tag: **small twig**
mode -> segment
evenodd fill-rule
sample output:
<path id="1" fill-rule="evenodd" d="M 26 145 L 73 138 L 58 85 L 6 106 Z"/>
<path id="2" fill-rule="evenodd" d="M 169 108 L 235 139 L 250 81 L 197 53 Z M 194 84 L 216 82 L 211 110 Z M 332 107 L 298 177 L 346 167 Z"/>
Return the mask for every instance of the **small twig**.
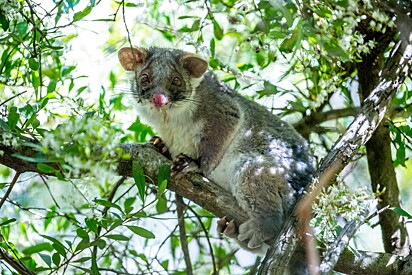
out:
<path id="1" fill-rule="evenodd" d="M 213 274 L 218 274 L 218 272 L 216 269 L 216 263 L 214 254 L 212 245 L 208 236 L 208 232 L 203 222 L 198 214 L 194 211 L 192 207 L 188 206 L 188 208 L 195 216 L 198 220 L 202 228 L 202 229 L 205 233 L 208 244 L 210 250 L 210 254 L 212 259 L 213 270 Z"/>
<path id="2" fill-rule="evenodd" d="M 186 274 L 191 275 L 193 275 L 193 272 L 188 245 L 184 220 L 184 209 L 186 205 L 183 200 L 183 199 L 180 195 L 176 194 L 176 201 L 177 211 L 179 230 L 179 234 L 180 240 L 185 262 L 186 264 Z"/>
<path id="3" fill-rule="evenodd" d="M 16 173 L 13 178 L 8 189 L 7 190 L 5 194 L 2 198 L 0 202 L 0 209 L 10 194 L 14 186 L 18 179 L 21 174 L 20 172 L 16 172 Z"/>
<path id="4" fill-rule="evenodd" d="M 46 180 L 45 179 L 46 176 L 41 174 L 39 174 L 39 175 L 46 187 L 53 201 L 57 207 L 57 208 L 61 208 L 60 207 L 58 203 L 54 197 L 48 184 Z"/>
<path id="5" fill-rule="evenodd" d="M 25 275 L 34 275 L 36 274 L 27 267 L 18 259 L 16 259 L 11 255 L 4 250 L 4 248 L 0 247 L 0 260 L 4 260 L 7 264 L 20 274 Z M 2 239 L 1 233 L 0 235 L 0 239 Z"/>
<path id="6" fill-rule="evenodd" d="M 18 94 L 11 97 L 4 101 L 0 103 L 0 107 L 8 102 L 21 95 L 27 92 L 27 91 L 28 90 L 24 91 Z"/>

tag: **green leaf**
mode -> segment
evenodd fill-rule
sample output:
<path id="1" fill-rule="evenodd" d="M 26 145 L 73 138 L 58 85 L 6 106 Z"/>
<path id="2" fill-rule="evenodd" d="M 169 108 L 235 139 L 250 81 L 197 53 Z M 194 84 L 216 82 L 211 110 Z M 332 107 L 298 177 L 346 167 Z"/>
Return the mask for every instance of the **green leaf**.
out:
<path id="1" fill-rule="evenodd" d="M 214 19 L 211 21 L 213 22 L 213 26 L 214 36 L 217 40 L 221 40 L 223 37 L 223 31 L 218 22 Z"/>
<path id="2" fill-rule="evenodd" d="M 56 171 L 56 169 L 44 163 L 37 163 L 36 167 L 42 172 L 47 173 L 52 173 Z"/>
<path id="3" fill-rule="evenodd" d="M 60 255 L 58 253 L 54 253 L 52 256 L 52 260 L 55 266 L 59 266 L 61 261 Z"/>
<path id="4" fill-rule="evenodd" d="M 107 231 L 111 231 L 116 228 L 123 224 L 123 220 L 115 220 L 111 225 L 109 230 Z"/>
<path id="5" fill-rule="evenodd" d="M 53 248 L 50 243 L 46 242 L 42 243 L 39 243 L 22 250 L 23 253 L 27 255 L 29 255 L 43 251 L 52 251 L 53 249 Z"/>
<path id="6" fill-rule="evenodd" d="M 85 229 L 80 228 L 79 227 L 76 231 L 77 236 L 81 238 L 82 239 L 84 239 L 89 240 L 89 236 L 87 232 L 88 231 L 83 230 Z"/>
<path id="7" fill-rule="evenodd" d="M 91 272 L 92 270 L 91 274 L 94 275 L 98 275 L 100 274 L 97 263 L 96 258 L 96 254 L 94 253 L 92 253 L 92 257 L 91 261 L 92 259 Z"/>
<path id="8" fill-rule="evenodd" d="M 264 81 L 264 90 L 257 91 L 257 92 L 259 95 L 259 99 L 265 96 L 268 96 L 277 94 L 279 92 L 278 87 L 274 85 L 267 81 Z"/>
<path id="9" fill-rule="evenodd" d="M 16 221 L 16 219 L 14 218 L 10 218 L 12 219 L 8 219 L 0 223 L 0 227 L 3 226 L 10 224 Z"/>
<path id="10" fill-rule="evenodd" d="M 90 260 L 92 258 L 90 257 L 82 257 L 82 258 L 75 260 L 72 262 L 78 263 L 82 263 Z"/>
<path id="11" fill-rule="evenodd" d="M 0 118 L 0 128 L 5 129 L 3 130 L 9 131 L 10 129 L 7 122 Z"/>
<path id="12" fill-rule="evenodd" d="M 399 145 L 399 146 L 396 151 L 396 158 L 399 164 L 403 166 L 404 167 L 406 167 L 405 160 L 406 162 L 406 148 L 404 143 L 402 141 Z"/>
<path id="13" fill-rule="evenodd" d="M 77 66 L 72 65 L 74 66 L 63 66 L 62 69 L 61 73 L 62 77 L 64 77 L 71 73 L 76 67 Z M 86 86 L 83 88 L 87 88 L 87 86 Z"/>
<path id="14" fill-rule="evenodd" d="M 123 214 L 123 211 L 120 206 L 114 203 L 107 200 L 101 199 L 94 199 L 93 201 L 98 204 L 104 206 L 108 208 L 115 208 L 122 212 Z"/>
<path id="15" fill-rule="evenodd" d="M 83 240 L 79 242 L 75 249 L 75 251 L 79 251 L 84 249 L 90 246 L 89 240 L 85 239 L 81 239 Z"/>
<path id="16" fill-rule="evenodd" d="M 51 267 L 52 261 L 51 262 L 51 257 L 49 255 L 41 253 L 39 253 L 39 255 L 48 266 Z"/>
<path id="17" fill-rule="evenodd" d="M 125 226 L 129 229 L 134 233 L 142 237 L 147 239 L 151 239 L 155 238 L 155 235 L 150 231 L 144 228 L 138 226 L 134 226 L 128 225 L 129 226 Z"/>
<path id="18" fill-rule="evenodd" d="M 4 13 L 3 14 L 3 10 L 0 10 L 0 24 L 3 30 L 4 31 L 6 32 L 9 28 L 10 23 L 8 19 Z"/>
<path id="19" fill-rule="evenodd" d="M 409 213 L 402 209 L 398 207 L 390 207 L 392 208 L 388 208 L 391 210 L 397 214 L 397 215 L 407 217 L 408 219 L 412 219 L 412 215 L 409 214 Z"/>
<path id="20" fill-rule="evenodd" d="M 78 21 L 80 20 L 86 16 L 91 12 L 92 8 L 91 6 L 87 6 L 84 10 L 80 12 L 76 12 L 73 17 L 73 21 L 76 22 L 74 21 Z"/>
<path id="21" fill-rule="evenodd" d="M 85 223 L 88 229 L 90 229 L 91 232 L 97 233 L 98 231 L 98 224 L 96 220 L 94 219 L 86 218 L 85 221 Z"/>
<path id="22" fill-rule="evenodd" d="M 168 181 L 167 180 L 163 180 L 159 185 L 158 187 L 158 191 L 156 195 L 157 200 L 158 199 L 162 196 L 166 189 Z"/>
<path id="23" fill-rule="evenodd" d="M 324 48 L 328 53 L 330 55 L 334 57 L 338 57 L 344 61 L 349 61 L 350 58 L 348 54 L 345 50 L 341 47 L 336 39 L 334 39 L 332 40 L 327 42 L 323 44 Z"/>
<path id="24" fill-rule="evenodd" d="M 167 212 L 169 210 L 167 206 L 167 200 L 163 197 L 165 196 L 160 196 L 156 204 L 156 209 L 159 214 Z"/>
<path id="25" fill-rule="evenodd" d="M 280 51 L 286 53 L 291 53 L 297 44 L 299 36 L 299 35 L 298 31 L 294 31 L 290 38 L 288 38 L 284 39 L 279 48 Z"/>
<path id="26" fill-rule="evenodd" d="M 210 45 L 211 57 L 214 58 L 215 56 L 215 39 L 212 38 L 210 41 Z"/>
<path id="27" fill-rule="evenodd" d="M 114 240 L 123 241 L 128 241 L 129 239 L 129 238 L 123 235 L 119 234 L 113 234 L 109 235 L 105 235 L 104 237 Z"/>
<path id="28" fill-rule="evenodd" d="M 198 19 L 194 21 L 191 28 L 191 31 L 196 31 L 200 29 L 200 19 Z"/>
<path id="29" fill-rule="evenodd" d="M 31 82 L 34 88 L 37 90 L 38 86 L 39 88 L 40 83 L 40 79 L 38 73 L 36 71 L 32 71 L 31 76 Z"/>
<path id="30" fill-rule="evenodd" d="M 14 130 L 17 125 L 20 116 L 18 112 L 17 114 L 17 107 L 11 107 L 8 114 L 8 125 L 10 130 Z"/>
<path id="31" fill-rule="evenodd" d="M 145 191 L 146 189 L 145 178 L 142 166 L 141 165 L 138 161 L 133 160 L 132 163 L 132 174 L 136 185 L 138 189 L 139 195 L 142 201 L 143 203 L 145 199 Z"/>
<path id="32" fill-rule="evenodd" d="M 65 257 L 66 255 L 66 247 L 58 240 L 52 237 L 45 235 L 40 234 L 40 236 L 41 236 L 46 239 L 52 242 L 53 244 L 53 248 L 60 254 Z"/>
<path id="33" fill-rule="evenodd" d="M 286 23 L 290 26 L 294 25 L 293 24 L 293 16 L 290 10 L 286 7 L 284 2 L 279 0 L 272 0 L 274 1 L 270 1 L 270 3 L 276 10 L 281 12 L 283 16 L 284 19 L 286 19 Z"/>
<path id="34" fill-rule="evenodd" d="M 30 58 L 28 62 L 29 63 L 29 67 L 34 71 L 37 71 L 40 67 L 39 61 L 38 63 L 37 60 L 33 58 Z"/>
<path id="35" fill-rule="evenodd" d="M 105 248 L 106 244 L 107 244 L 105 240 L 101 239 L 100 238 L 97 242 L 93 242 L 92 246 L 93 245 L 95 245 L 100 249 L 101 249 Z"/>
<path id="36" fill-rule="evenodd" d="M 50 162 L 50 160 L 46 159 L 46 157 L 42 155 L 40 155 L 37 157 L 30 157 L 24 156 L 20 154 L 16 153 L 12 154 L 13 157 L 19 158 L 26 161 L 31 162 Z"/>
<path id="37" fill-rule="evenodd" d="M 47 88 L 47 93 L 49 94 L 55 91 L 56 90 L 57 82 L 55 80 L 51 80 Z"/>
<path id="38" fill-rule="evenodd" d="M 166 270 L 168 270 L 169 262 L 169 260 L 165 260 L 161 262 L 161 266 Z"/>
<path id="39" fill-rule="evenodd" d="M 30 118 L 32 117 L 35 112 L 35 109 L 30 104 L 26 104 L 24 107 L 20 108 L 19 109 L 20 114 L 25 118 L 29 119 Z"/>
<path id="40" fill-rule="evenodd" d="M 124 208 L 128 208 L 131 207 L 134 202 L 135 202 L 136 198 L 134 197 L 130 197 L 126 199 L 124 203 Z"/>

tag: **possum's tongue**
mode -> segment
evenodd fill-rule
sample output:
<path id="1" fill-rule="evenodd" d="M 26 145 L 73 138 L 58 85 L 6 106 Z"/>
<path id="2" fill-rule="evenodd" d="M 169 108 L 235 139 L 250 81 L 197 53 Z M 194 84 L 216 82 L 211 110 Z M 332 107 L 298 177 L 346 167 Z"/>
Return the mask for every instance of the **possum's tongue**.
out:
<path id="1" fill-rule="evenodd" d="M 156 108 L 160 108 L 167 104 L 169 102 L 169 98 L 163 94 L 159 93 L 157 93 L 153 95 L 152 102 Z"/>

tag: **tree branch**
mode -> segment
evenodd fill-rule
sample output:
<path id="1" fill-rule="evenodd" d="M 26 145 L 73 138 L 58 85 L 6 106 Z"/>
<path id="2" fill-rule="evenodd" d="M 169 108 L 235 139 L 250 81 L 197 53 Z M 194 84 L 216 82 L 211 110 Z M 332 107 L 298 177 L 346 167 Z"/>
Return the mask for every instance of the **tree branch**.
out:
<path id="1" fill-rule="evenodd" d="M 393 49 L 391 57 L 379 75 L 381 76 L 378 84 L 364 101 L 364 105 L 359 113 L 343 135 L 337 141 L 327 155 L 321 162 L 318 169 L 315 174 L 315 178 L 322 182 L 324 177 L 332 170 L 336 175 L 347 165 L 359 149 L 362 146 L 369 140 L 383 118 L 393 97 L 405 79 L 412 72 L 412 31 L 410 27 L 406 28 L 407 21 L 397 22 L 399 28 L 403 31 L 407 30 L 407 34 L 402 34 L 401 39 Z M 296 247 L 298 243 L 298 237 L 293 230 L 298 224 L 297 218 L 293 215 L 290 216 L 275 243 L 268 252 L 261 266 L 261 270 L 271 271 L 271 274 L 281 274 L 286 272 L 287 263 Z M 404 19 L 406 17 L 398 17 Z"/>
<path id="2" fill-rule="evenodd" d="M 190 254 L 188 246 L 188 242 L 186 234 L 186 230 L 184 220 L 184 209 L 186 206 L 183 200 L 182 196 L 176 194 L 176 198 L 177 214 L 178 217 L 179 235 L 182 249 L 186 266 L 186 274 L 188 275 L 192 275 L 193 271 L 191 261 Z"/>
<path id="3" fill-rule="evenodd" d="M 210 181 L 202 175 L 194 172 L 188 172 L 185 177 L 178 180 L 171 178 L 168 183 L 168 189 L 190 200 L 211 212 L 219 217 L 227 216 L 228 219 L 235 219 L 240 223 L 248 220 L 248 216 L 240 209 L 235 200 L 230 193 Z M 141 144 L 137 143 L 135 144 L 123 144 L 119 146 L 124 152 L 131 155 L 131 160 L 119 160 L 118 171 L 119 175 L 128 177 L 132 177 L 132 160 L 136 160 L 143 164 L 144 172 L 149 178 L 156 179 L 160 166 L 165 164 L 170 166 L 173 162 L 160 154 L 153 145 L 146 143 Z M 0 129 L 0 151 L 4 152 L 0 159 L 0 163 L 21 173 L 28 172 L 33 172 L 46 175 L 55 176 L 54 174 L 41 172 L 36 166 L 36 163 L 25 160 L 19 157 L 19 155 L 29 158 L 35 158 L 40 153 L 33 149 L 34 146 L 22 145 L 15 148 L 3 144 L 2 137 Z M 59 164 L 47 163 L 54 168 L 60 170 Z M 38 144 L 33 140 L 29 140 L 25 144 Z"/>

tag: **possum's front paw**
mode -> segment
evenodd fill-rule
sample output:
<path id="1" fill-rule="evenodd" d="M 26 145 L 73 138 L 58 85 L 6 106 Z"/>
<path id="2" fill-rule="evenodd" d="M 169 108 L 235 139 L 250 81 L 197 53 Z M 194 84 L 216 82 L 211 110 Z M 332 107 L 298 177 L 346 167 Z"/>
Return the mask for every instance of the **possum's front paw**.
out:
<path id="1" fill-rule="evenodd" d="M 182 176 L 185 174 L 190 171 L 197 171 L 200 169 L 199 168 L 193 159 L 183 154 L 179 154 L 175 159 L 172 164 L 171 167 L 171 176 L 174 177 L 178 176 L 176 177 Z"/>
<path id="2" fill-rule="evenodd" d="M 159 152 L 168 158 L 171 158 L 171 155 L 168 148 L 161 138 L 157 136 L 153 136 L 150 140 L 150 141 L 155 147 Z"/>
<path id="3" fill-rule="evenodd" d="M 229 221 L 226 218 L 226 216 L 222 218 L 217 222 L 217 231 L 222 234 L 230 238 L 237 238 L 238 234 L 238 228 L 233 219 Z"/>
<path id="4" fill-rule="evenodd" d="M 255 219 L 251 219 L 246 222 L 240 225 L 239 228 L 239 233 L 237 237 L 238 240 L 244 243 L 246 243 L 248 248 L 252 250 L 263 246 L 267 246 L 268 245 L 264 243 L 273 237 L 270 230 L 264 230 L 264 228 L 260 225 L 259 221 L 253 220 Z"/>

